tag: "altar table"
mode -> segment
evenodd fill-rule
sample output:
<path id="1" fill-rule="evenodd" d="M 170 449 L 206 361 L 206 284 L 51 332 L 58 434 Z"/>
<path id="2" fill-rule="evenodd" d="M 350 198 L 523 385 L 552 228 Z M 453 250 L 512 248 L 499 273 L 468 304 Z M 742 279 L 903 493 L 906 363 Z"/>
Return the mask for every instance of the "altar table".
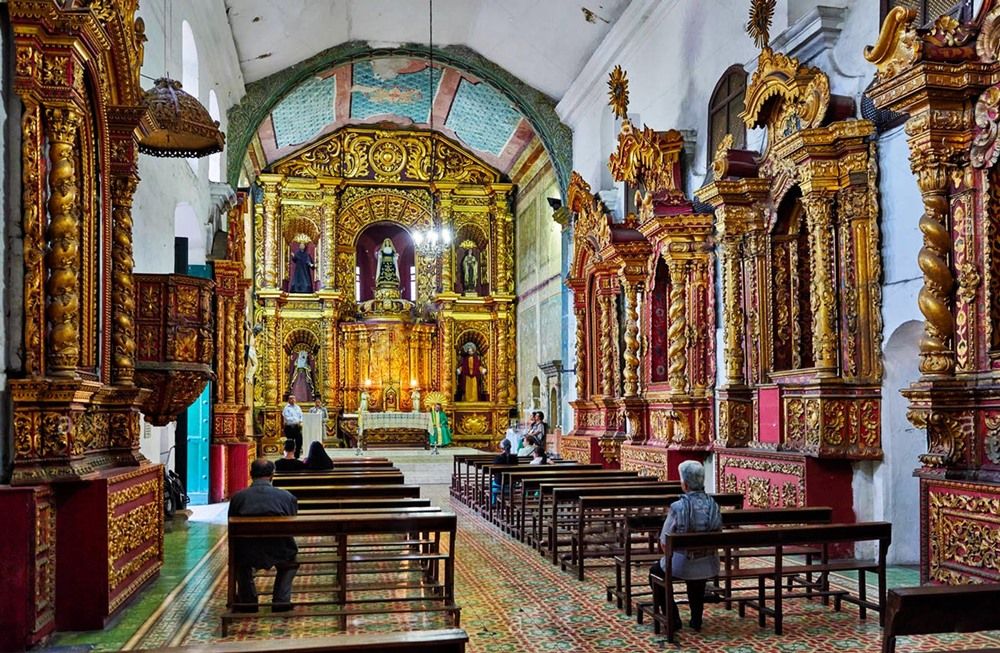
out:
<path id="1" fill-rule="evenodd" d="M 429 433 L 432 428 L 431 413 L 419 412 L 364 412 L 358 415 L 358 432 L 361 448 L 366 450 L 370 446 L 420 446 L 429 449 Z"/>

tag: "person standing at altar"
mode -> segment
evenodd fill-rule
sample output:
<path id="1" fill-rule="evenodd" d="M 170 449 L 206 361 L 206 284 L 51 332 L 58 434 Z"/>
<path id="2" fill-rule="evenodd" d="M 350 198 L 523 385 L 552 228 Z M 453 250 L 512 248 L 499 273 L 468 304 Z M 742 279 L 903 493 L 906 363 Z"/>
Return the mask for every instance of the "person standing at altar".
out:
<path id="1" fill-rule="evenodd" d="M 485 390 L 485 380 L 486 368 L 482 365 L 482 361 L 475 343 L 467 342 L 462 346 L 461 353 L 462 361 L 456 372 L 458 378 L 456 400 L 465 402 L 486 401 L 487 397 Z"/>
<path id="2" fill-rule="evenodd" d="M 432 421 L 432 436 L 433 440 L 432 444 L 435 450 L 440 446 L 446 446 L 451 444 L 452 439 L 447 414 L 448 413 L 444 412 L 440 403 L 436 403 L 431 413 Z"/>
<path id="3" fill-rule="evenodd" d="M 310 293 L 314 292 L 313 276 L 313 270 L 315 267 L 313 260 L 306 249 L 305 243 L 299 243 L 299 248 L 291 255 L 291 261 L 293 268 L 291 282 L 289 285 L 289 291 L 293 293 Z"/>
<path id="4" fill-rule="evenodd" d="M 320 414 L 325 423 L 329 418 L 328 415 L 328 410 L 325 406 L 321 395 L 316 395 L 314 398 L 314 406 L 308 411 L 312 414 Z"/>
<path id="5" fill-rule="evenodd" d="M 303 439 L 302 422 L 303 424 L 303 413 L 294 395 L 289 394 L 287 397 L 287 402 L 282 411 L 283 425 L 284 435 L 287 440 L 293 440 L 295 444 L 295 458 L 300 458 L 302 453 Z"/>

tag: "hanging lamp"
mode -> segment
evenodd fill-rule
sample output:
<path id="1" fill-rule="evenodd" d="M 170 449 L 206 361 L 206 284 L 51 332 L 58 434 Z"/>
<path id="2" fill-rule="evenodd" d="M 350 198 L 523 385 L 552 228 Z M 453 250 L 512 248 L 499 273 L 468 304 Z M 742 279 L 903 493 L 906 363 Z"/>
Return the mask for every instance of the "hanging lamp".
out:
<path id="1" fill-rule="evenodd" d="M 155 81 L 153 87 L 144 93 L 143 104 L 147 110 L 140 126 L 139 150 L 146 154 L 161 157 L 198 158 L 221 152 L 225 143 L 225 136 L 219 129 L 219 122 L 212 119 L 210 113 L 198 99 L 184 91 L 180 82 L 172 79 L 167 72 Z M 166 31 L 172 36 L 172 10 L 168 13 L 166 0 L 164 4 L 164 16 L 168 23 Z M 164 64 L 166 68 L 167 57 L 169 38 L 165 38 L 164 51 Z"/>
<path id="2" fill-rule="evenodd" d="M 226 136 L 219 130 L 219 122 L 213 120 L 205 107 L 194 97 L 183 90 L 181 83 L 166 76 L 156 80 L 153 88 L 145 92 L 143 102 L 147 112 L 142 122 L 142 135 L 139 142 L 139 151 L 155 156 L 193 158 L 206 156 L 223 151 Z"/>

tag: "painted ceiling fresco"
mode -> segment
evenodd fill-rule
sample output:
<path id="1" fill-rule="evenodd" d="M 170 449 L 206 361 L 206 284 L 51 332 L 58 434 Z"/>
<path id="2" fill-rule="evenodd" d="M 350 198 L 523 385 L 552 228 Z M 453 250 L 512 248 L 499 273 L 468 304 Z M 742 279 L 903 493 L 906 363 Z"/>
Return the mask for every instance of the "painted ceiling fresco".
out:
<path id="1" fill-rule="evenodd" d="M 362 61 L 337 67 L 315 76 L 298 86 L 281 100 L 257 131 L 268 163 L 288 155 L 346 124 L 391 122 L 403 126 L 427 127 L 430 121 L 432 101 L 435 128 L 467 146 L 486 162 L 506 173 L 535 136 L 530 124 L 498 90 L 468 74 L 436 63 L 432 74 L 425 60 L 394 57 Z"/>

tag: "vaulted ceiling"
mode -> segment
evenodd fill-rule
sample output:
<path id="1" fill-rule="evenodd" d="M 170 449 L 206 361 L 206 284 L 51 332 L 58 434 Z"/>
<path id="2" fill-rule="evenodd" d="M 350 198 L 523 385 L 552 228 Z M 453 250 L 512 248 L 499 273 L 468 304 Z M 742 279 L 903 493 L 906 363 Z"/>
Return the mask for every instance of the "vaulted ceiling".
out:
<path id="1" fill-rule="evenodd" d="M 526 83 L 555 99 L 559 100 L 630 0 L 434 0 L 433 7 L 434 46 L 466 45 Z M 245 80 L 249 83 L 285 69 L 321 51 L 349 40 L 367 41 L 374 47 L 428 42 L 429 21 L 428 0 L 224 0 Z"/>

